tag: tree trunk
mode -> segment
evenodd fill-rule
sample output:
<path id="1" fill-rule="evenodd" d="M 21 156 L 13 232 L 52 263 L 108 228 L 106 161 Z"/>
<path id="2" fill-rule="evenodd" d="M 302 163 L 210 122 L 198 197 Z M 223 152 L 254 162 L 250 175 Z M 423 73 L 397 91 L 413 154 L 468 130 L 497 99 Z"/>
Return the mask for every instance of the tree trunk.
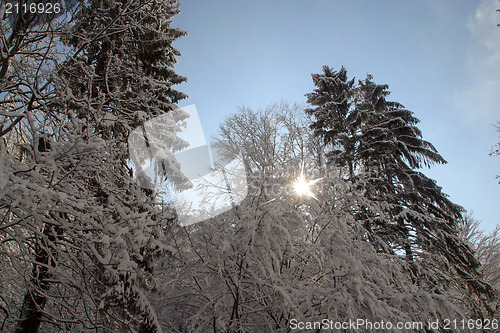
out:
<path id="1" fill-rule="evenodd" d="M 50 281 L 52 277 L 49 267 L 55 265 L 53 258 L 57 257 L 57 253 L 53 247 L 57 238 L 62 232 L 61 228 L 56 226 L 52 227 L 46 223 L 43 230 L 44 239 L 39 239 L 35 248 L 35 257 L 29 286 L 24 298 L 19 320 L 15 333 L 38 333 L 40 326 L 44 308 L 47 302 L 47 298 L 46 294 L 50 288 Z"/>
<path id="2" fill-rule="evenodd" d="M 349 162 L 349 175 L 350 181 L 353 185 L 354 183 L 354 169 L 353 162 Z"/>

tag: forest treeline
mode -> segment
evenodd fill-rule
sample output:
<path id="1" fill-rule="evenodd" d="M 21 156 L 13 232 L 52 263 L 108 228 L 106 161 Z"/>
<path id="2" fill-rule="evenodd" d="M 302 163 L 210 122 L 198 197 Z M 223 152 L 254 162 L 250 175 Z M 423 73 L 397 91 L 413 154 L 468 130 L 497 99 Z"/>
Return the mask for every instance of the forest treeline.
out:
<path id="1" fill-rule="evenodd" d="M 241 151 L 246 169 L 249 193 L 243 202 L 226 213 L 187 227 L 178 226 L 174 207 L 161 196 L 160 190 L 140 188 L 129 157 L 128 135 L 147 121 L 173 111 L 185 96 L 174 87 L 187 80 L 173 70 L 180 53 L 171 44 L 186 33 L 170 24 L 179 11 L 177 0 L 104 0 L 73 2 L 57 15 L 39 15 L 29 12 L 8 15 L 2 6 L 0 61 L 0 332 L 291 332 L 291 322 L 345 321 L 363 319 L 373 322 L 428 322 L 432 320 L 470 320 L 495 329 L 500 277 L 500 229 L 483 235 L 476 220 L 448 197 L 440 186 L 421 170 L 446 161 L 418 129 L 418 118 L 401 104 L 389 99 L 388 85 L 376 83 L 372 75 L 358 81 L 349 77 L 346 69 L 325 67 L 312 77 L 315 89 L 306 93 L 307 108 L 276 103 L 258 111 L 242 108 L 222 123 L 214 145 L 229 157 Z M 308 192 L 294 192 L 293 185 L 300 178 L 310 181 Z M 181 129 L 181 122 L 169 125 L 171 138 Z M 471 331 L 467 325 L 455 331 Z"/>

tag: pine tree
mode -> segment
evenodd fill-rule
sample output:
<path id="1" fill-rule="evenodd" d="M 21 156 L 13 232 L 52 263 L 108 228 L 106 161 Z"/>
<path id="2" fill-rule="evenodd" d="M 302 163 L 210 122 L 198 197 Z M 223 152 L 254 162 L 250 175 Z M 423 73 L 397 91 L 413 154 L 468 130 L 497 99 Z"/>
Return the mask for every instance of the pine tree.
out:
<path id="1" fill-rule="evenodd" d="M 425 281 L 427 277 L 420 275 L 420 266 L 439 258 L 443 262 L 433 268 L 435 275 L 430 283 L 432 289 L 445 282 L 466 290 L 470 288 L 481 297 L 491 295 L 491 287 L 479 280 L 477 270 L 479 264 L 470 248 L 459 239 L 457 226 L 462 216 L 463 208 L 451 202 L 434 180 L 428 178 L 417 169 L 446 162 L 432 144 L 422 139 L 422 132 L 417 128 L 418 119 L 400 103 L 387 101 L 388 86 L 375 84 L 370 76 L 354 85 L 353 80 L 348 80 L 345 68 L 337 72 L 325 66 L 322 74 L 312 74 L 316 90 L 306 95 L 311 106 L 306 112 L 314 118 L 310 129 L 328 145 L 330 150 L 328 154 L 331 163 L 340 167 L 348 167 L 348 180 L 354 184 L 359 184 L 365 189 L 364 200 L 355 212 L 356 220 L 363 225 L 367 232 L 367 236 L 373 244 L 383 242 L 379 249 L 395 254 L 403 253 L 412 266 L 415 281 Z M 379 204 L 377 209 L 371 208 L 374 202 Z"/>

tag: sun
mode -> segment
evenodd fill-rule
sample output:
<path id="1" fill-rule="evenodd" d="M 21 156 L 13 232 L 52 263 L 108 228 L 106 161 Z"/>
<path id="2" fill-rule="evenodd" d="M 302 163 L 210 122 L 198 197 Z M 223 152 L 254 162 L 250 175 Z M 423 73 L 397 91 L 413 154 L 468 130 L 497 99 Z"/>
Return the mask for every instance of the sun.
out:
<path id="1" fill-rule="evenodd" d="M 318 200 L 312 190 L 313 185 L 316 183 L 321 180 L 321 178 L 317 179 L 309 180 L 305 178 L 303 171 L 303 166 L 302 168 L 301 173 L 297 178 L 292 184 L 293 189 L 298 196 L 301 197 L 311 197 L 317 200 Z"/>
<path id="2" fill-rule="evenodd" d="M 297 195 L 302 196 L 313 197 L 314 195 L 312 191 L 311 190 L 311 184 L 308 180 L 307 181 L 303 175 L 301 175 L 292 183 L 294 191 Z"/>

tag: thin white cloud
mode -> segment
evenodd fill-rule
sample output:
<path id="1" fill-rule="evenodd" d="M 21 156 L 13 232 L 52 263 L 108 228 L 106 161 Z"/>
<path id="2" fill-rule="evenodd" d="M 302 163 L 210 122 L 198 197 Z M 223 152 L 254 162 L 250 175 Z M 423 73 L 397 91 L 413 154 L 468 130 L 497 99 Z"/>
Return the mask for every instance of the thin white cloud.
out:
<path id="1" fill-rule="evenodd" d="M 500 8 L 500 1 L 496 0 L 483 0 L 479 5 L 474 15 L 470 17 L 467 26 L 475 38 L 477 38 L 486 48 L 492 52 L 499 51 L 500 49 L 500 32 L 499 34 L 497 25 L 500 21 L 499 18 L 499 14 L 496 10 Z"/>
<path id="2" fill-rule="evenodd" d="M 476 117 L 481 116 L 488 118 L 495 117 L 500 119 L 500 29 L 497 25 L 500 21 L 500 14 L 496 11 L 500 6 L 500 1 L 496 0 L 483 0 L 479 4 L 474 14 L 470 17 L 467 23 L 467 27 L 473 37 L 473 41 L 468 47 L 468 65 L 471 75 L 471 85 L 462 95 L 459 99 L 463 107 L 466 107 L 469 115 Z"/>

